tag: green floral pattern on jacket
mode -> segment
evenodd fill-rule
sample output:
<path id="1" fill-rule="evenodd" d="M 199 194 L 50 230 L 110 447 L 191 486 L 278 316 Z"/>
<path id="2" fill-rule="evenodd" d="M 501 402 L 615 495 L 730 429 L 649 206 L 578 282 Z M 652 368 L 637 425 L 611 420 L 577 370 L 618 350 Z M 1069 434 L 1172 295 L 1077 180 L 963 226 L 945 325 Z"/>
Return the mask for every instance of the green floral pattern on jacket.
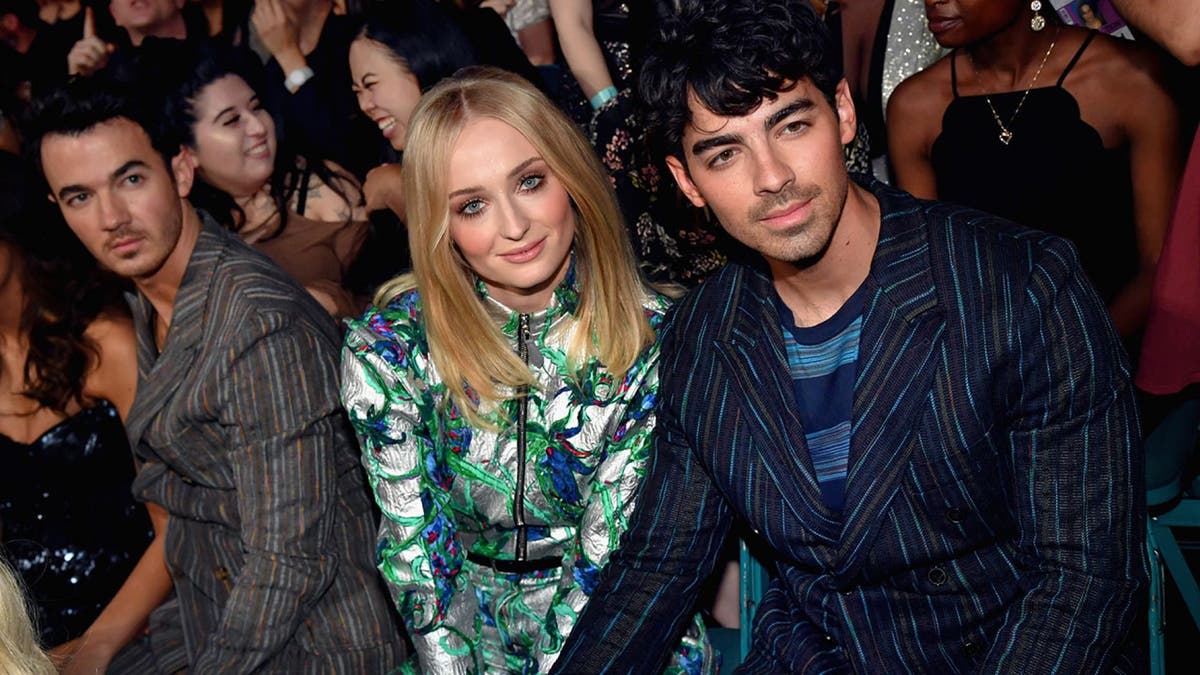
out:
<path id="1" fill-rule="evenodd" d="M 362 447 L 364 465 L 383 516 L 377 546 L 378 563 L 416 647 L 418 661 L 408 667 L 424 673 L 548 672 L 624 530 L 647 465 L 657 391 L 658 344 L 648 347 L 620 381 L 595 360 L 584 365 L 576 378 L 569 376 L 566 355 L 578 300 L 570 274 L 544 311 L 527 316 L 529 364 L 539 386 L 527 396 L 524 462 L 519 453 L 515 423 L 521 399 L 506 400 L 489 418 L 496 429 L 472 427 L 454 407 L 429 355 L 419 295 L 413 290 L 351 322 L 343 355 L 343 399 Z M 518 574 L 503 573 L 469 560 L 468 555 L 512 561 L 518 548 L 516 515 L 519 466 L 525 466 L 523 512 L 528 560 L 562 560 L 554 569 Z M 716 659 L 698 617 L 679 647 L 668 673 L 715 673 Z M 515 347 L 521 318 L 479 289 L 495 321 Z M 666 298 L 648 295 L 643 305 L 657 333 L 667 306 Z"/>

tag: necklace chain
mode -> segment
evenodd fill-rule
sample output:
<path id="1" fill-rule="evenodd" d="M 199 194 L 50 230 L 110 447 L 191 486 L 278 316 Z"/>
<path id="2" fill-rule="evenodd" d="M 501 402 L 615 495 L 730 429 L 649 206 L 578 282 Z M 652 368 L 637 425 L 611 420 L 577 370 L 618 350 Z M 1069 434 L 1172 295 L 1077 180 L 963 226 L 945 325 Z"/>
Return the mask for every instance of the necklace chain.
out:
<path id="1" fill-rule="evenodd" d="M 992 102 L 990 96 L 984 96 L 985 100 L 1000 131 L 998 137 L 1001 143 L 1007 146 L 1011 143 L 1014 134 L 1010 127 L 1017 117 L 1031 91 L 1034 87 L 1055 46 L 1058 36 L 1057 31 L 1032 78 L 1028 87 L 1024 90 L 1023 94 L 1009 120 L 1007 126 L 1002 120 Z M 967 57 L 971 59 L 972 67 L 979 71 L 969 51 Z"/>

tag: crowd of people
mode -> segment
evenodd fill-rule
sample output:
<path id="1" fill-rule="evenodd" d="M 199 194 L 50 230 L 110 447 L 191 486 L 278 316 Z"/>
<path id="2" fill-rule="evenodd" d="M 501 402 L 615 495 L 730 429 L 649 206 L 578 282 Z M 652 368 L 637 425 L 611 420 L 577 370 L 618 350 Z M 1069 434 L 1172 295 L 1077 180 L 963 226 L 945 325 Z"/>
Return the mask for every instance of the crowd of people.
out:
<path id="1" fill-rule="evenodd" d="M 1147 655 L 1137 624 L 1147 601 L 1142 438 L 1171 407 L 1200 394 L 1200 134 L 1184 169 L 1194 110 L 1177 86 L 1200 61 L 1200 4 L 1192 0 L 1113 0 L 1139 40 L 1109 37 L 1090 2 L 1070 26 L 1046 2 L 1023 0 L 0 0 L 0 451 L 0 671 L 18 673 L 685 673 L 750 672 L 1141 672 Z M 746 654 L 721 653 L 711 632 L 737 620 L 730 541 L 750 541 L 771 573 Z"/>

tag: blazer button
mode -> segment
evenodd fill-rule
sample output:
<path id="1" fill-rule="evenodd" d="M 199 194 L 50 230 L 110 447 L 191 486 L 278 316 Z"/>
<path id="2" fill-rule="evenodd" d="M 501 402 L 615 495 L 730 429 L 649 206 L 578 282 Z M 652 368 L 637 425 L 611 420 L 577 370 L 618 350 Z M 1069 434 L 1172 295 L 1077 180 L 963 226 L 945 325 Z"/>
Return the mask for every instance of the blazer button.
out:
<path id="1" fill-rule="evenodd" d="M 929 582 L 936 586 L 940 586 L 946 583 L 948 579 L 948 576 L 945 570 L 941 566 L 937 566 L 929 570 L 927 577 Z"/>
<path id="2" fill-rule="evenodd" d="M 957 507 L 953 507 L 947 510 L 946 515 L 947 519 L 952 523 L 957 524 L 961 523 L 965 518 L 965 514 L 962 508 Z"/>
<path id="3" fill-rule="evenodd" d="M 978 642 L 968 639 L 963 644 L 964 654 L 969 657 L 974 657 L 979 655 L 982 650 L 981 646 Z"/>

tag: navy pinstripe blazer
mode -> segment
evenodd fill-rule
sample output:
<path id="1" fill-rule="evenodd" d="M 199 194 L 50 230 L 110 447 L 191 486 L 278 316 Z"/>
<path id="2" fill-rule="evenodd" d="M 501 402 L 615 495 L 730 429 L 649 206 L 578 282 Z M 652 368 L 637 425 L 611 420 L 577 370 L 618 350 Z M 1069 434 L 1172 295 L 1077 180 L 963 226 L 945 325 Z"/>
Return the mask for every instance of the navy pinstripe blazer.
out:
<path id="1" fill-rule="evenodd" d="M 1085 278 L 1069 243 L 949 203 L 923 202 L 874 182 L 882 213 L 880 237 L 869 276 L 852 415 L 853 430 L 844 512 L 835 515 L 823 504 L 795 404 L 770 276 L 751 265 L 732 263 L 679 303 L 664 340 L 659 424 L 653 465 L 622 547 L 611 561 L 557 666 L 568 673 L 660 672 L 666 651 L 680 631 L 735 516 L 750 526 L 777 555 L 776 576 L 758 610 L 746 672 L 1097 672 L 1131 661 L 1126 636 L 1145 590 L 1144 503 L 1140 437 L 1125 356 L 1100 300 Z"/>

